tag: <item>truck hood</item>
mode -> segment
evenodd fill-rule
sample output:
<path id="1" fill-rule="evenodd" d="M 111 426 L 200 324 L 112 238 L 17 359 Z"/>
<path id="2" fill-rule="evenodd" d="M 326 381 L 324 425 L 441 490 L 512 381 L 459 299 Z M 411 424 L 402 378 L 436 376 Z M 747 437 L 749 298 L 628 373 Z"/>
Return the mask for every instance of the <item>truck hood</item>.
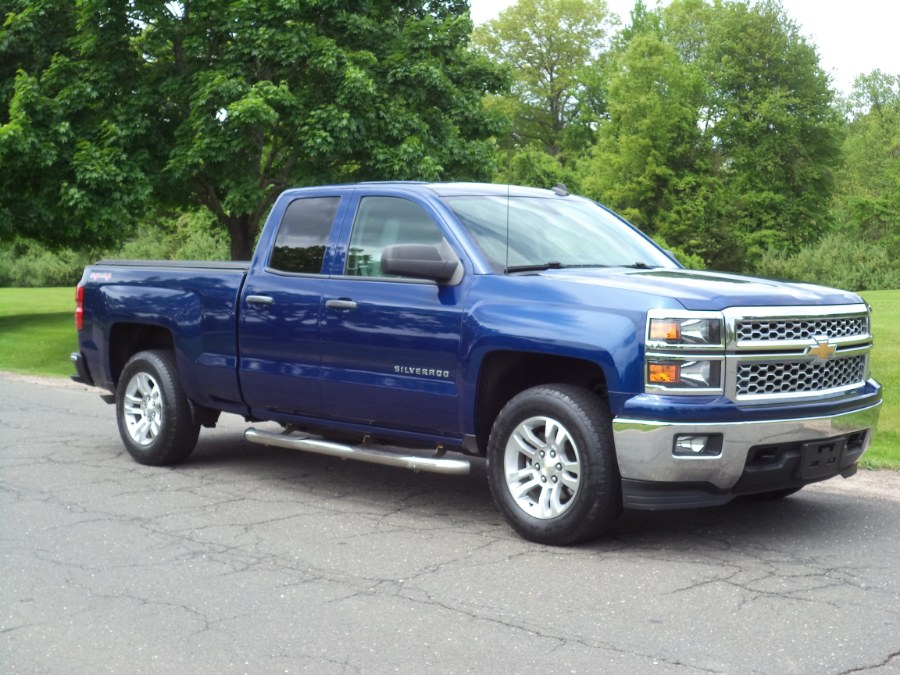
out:
<path id="1" fill-rule="evenodd" d="M 546 270 L 540 274 L 547 279 L 624 290 L 675 299 L 688 310 L 720 310 L 730 307 L 748 306 L 837 305 L 863 303 L 857 294 L 830 288 L 800 283 L 784 282 L 724 273 L 675 269 L 581 268 Z"/>

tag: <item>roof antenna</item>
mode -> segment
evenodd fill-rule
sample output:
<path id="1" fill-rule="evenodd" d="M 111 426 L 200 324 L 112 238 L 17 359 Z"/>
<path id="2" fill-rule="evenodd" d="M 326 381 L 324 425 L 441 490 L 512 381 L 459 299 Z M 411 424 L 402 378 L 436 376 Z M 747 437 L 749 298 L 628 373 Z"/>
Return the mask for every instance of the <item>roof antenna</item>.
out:
<path id="1" fill-rule="evenodd" d="M 562 196 L 569 196 L 570 194 L 565 184 L 560 182 L 555 185 L 552 189 L 555 195 Z"/>

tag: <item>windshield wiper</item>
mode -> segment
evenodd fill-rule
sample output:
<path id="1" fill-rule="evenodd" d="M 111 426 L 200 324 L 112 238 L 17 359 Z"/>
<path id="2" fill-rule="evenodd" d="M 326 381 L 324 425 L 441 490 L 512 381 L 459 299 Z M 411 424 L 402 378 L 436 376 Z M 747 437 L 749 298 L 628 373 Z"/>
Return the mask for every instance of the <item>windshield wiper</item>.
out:
<path id="1" fill-rule="evenodd" d="M 511 266 L 505 269 L 505 273 L 517 272 L 542 271 L 549 269 L 566 269 L 589 268 L 602 268 L 609 267 L 609 265 L 601 263 L 566 264 L 556 261 L 551 261 L 546 263 L 529 265 Z"/>
<path id="2" fill-rule="evenodd" d="M 656 266 L 650 265 L 643 261 L 639 261 L 629 265 L 623 265 L 622 267 L 637 269 L 654 269 L 658 267 Z"/>
<path id="3" fill-rule="evenodd" d="M 550 269 L 560 269 L 566 266 L 558 261 L 550 261 L 542 264 L 523 265 L 513 266 L 508 266 L 504 271 L 506 274 L 518 272 L 543 271 Z"/>

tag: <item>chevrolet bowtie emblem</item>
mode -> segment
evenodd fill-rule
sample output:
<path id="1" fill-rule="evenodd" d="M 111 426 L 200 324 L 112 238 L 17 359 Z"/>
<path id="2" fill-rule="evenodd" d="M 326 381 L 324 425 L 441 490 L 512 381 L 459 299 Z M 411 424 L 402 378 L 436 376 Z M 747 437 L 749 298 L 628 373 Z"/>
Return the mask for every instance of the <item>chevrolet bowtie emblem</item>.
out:
<path id="1" fill-rule="evenodd" d="M 815 338 L 815 345 L 808 348 L 805 355 L 815 357 L 815 362 L 824 362 L 829 360 L 835 353 L 837 348 L 835 345 L 831 344 L 824 338 Z"/>

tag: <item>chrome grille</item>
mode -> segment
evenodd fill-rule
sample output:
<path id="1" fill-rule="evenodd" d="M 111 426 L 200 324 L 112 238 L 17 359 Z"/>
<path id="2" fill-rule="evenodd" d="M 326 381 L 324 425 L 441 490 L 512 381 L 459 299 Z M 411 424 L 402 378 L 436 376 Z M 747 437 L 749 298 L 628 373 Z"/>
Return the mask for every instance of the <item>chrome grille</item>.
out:
<path id="1" fill-rule="evenodd" d="M 736 337 L 739 342 L 756 341 L 785 341 L 809 339 L 818 337 L 837 338 L 851 336 L 866 335 L 868 331 L 867 318 L 863 316 L 841 318 L 801 319 L 797 318 L 768 320 L 741 320 L 736 323 Z"/>
<path id="2" fill-rule="evenodd" d="M 747 396 L 791 394 L 829 390 L 859 384 L 865 380 L 866 370 L 866 356 L 855 356 L 847 358 L 839 358 L 823 363 L 798 361 L 780 362 L 742 363 L 738 365 L 737 372 L 736 392 L 738 396 Z"/>

